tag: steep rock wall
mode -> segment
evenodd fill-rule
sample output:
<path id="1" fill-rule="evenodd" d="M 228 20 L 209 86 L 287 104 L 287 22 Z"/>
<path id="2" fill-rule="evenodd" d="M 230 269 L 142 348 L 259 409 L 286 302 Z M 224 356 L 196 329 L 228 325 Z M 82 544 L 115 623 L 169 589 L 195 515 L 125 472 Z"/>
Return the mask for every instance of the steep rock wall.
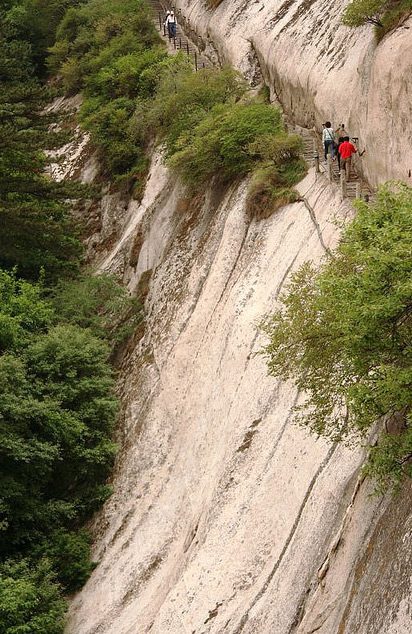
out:
<path id="1" fill-rule="evenodd" d="M 288 117 L 304 127 L 316 126 L 319 131 L 323 121 L 330 119 L 336 126 L 343 121 L 351 135 L 359 137 L 361 149 L 367 148 L 362 161 L 363 172 L 370 183 L 376 185 L 387 179 L 401 179 L 411 183 L 412 157 L 412 17 L 377 45 L 371 24 L 354 30 L 341 25 L 341 17 L 348 0 L 258 0 L 251 2 L 243 0 L 224 0 L 215 10 L 208 9 L 205 0 L 177 0 L 176 4 L 190 23 L 212 57 L 217 55 L 221 62 L 230 62 L 253 80 L 262 71 L 266 81 L 280 101 Z"/>
<path id="2" fill-rule="evenodd" d="M 352 213 L 322 176 L 310 172 L 299 188 L 306 201 L 287 206 L 266 221 L 249 221 L 243 208 L 247 181 L 222 191 L 212 184 L 204 197 L 191 200 L 162 164 L 161 154 L 155 154 L 143 201 L 120 202 L 105 195 L 103 209 L 107 224 L 115 217 L 116 238 L 97 251 L 100 269 L 115 271 L 133 291 L 143 277 L 150 278 L 146 334 L 125 359 L 119 382 L 124 408 L 119 434 L 121 448 L 113 477 L 115 493 L 96 519 L 94 555 L 99 565 L 71 608 L 67 634 L 239 634 L 354 634 L 408 634 L 411 629 L 411 490 L 407 485 L 398 499 L 370 498 L 371 484 L 358 479 L 363 453 L 317 440 L 290 424 L 291 407 L 300 399 L 293 386 L 267 378 L 264 360 L 256 354 L 263 343 L 256 324 L 275 304 L 291 273 L 306 259 L 319 261 L 326 249 L 335 245 L 339 233 L 336 223 Z M 374 133 L 364 115 L 371 95 L 371 69 L 387 44 L 404 35 L 402 29 L 375 48 L 368 29 L 355 36 L 339 30 L 337 3 L 307 2 L 245 3 L 224 1 L 215 14 L 185 0 L 184 6 L 210 50 L 231 61 L 257 81 L 261 70 L 290 114 L 307 126 L 331 116 L 343 118 L 332 95 L 343 100 L 348 86 L 362 101 L 343 117 L 353 135 L 361 124 L 366 135 Z M 367 157 L 370 180 L 403 175 L 380 145 L 382 153 Z M 336 69 L 331 66 L 331 46 L 309 64 L 314 48 L 329 38 L 340 37 L 340 56 L 334 39 Z M 396 118 L 410 112 L 400 82 Z M 409 149 L 404 152 L 404 141 L 394 137 L 392 150 L 401 156 L 404 171 Z M 373 123 L 387 131 L 390 117 Z M 277 11 L 277 20 L 267 28 L 265 21 Z M 354 71 L 368 59 L 368 71 Z M 389 112 L 378 105 L 374 117 Z M 330 20 L 326 25 L 322 14 L 328 7 Z M 391 59 L 402 58 L 395 46 Z M 389 83 L 387 97 L 395 103 Z"/>
<path id="3" fill-rule="evenodd" d="M 115 492 L 95 522 L 95 556 L 99 564 L 88 583 L 72 604 L 68 634 L 85 634 L 251 632 L 286 634 L 325 611 L 317 591 L 319 581 L 318 570 L 335 556 L 329 552 L 351 511 L 362 454 L 318 440 L 290 424 L 290 410 L 300 397 L 293 386 L 268 378 L 263 358 L 256 354 L 264 343 L 256 324 L 274 305 L 291 272 L 308 258 L 318 260 L 338 239 L 336 219 L 343 220 L 352 212 L 326 180 L 312 171 L 299 186 L 307 201 L 287 206 L 267 221 L 249 221 L 243 208 L 247 181 L 222 192 L 211 186 L 204 198 L 189 200 L 155 155 L 144 200 L 124 224 L 123 236 L 100 265 L 116 272 L 133 288 L 142 272 L 152 270 L 145 337 L 125 360 L 121 383 L 124 411 L 120 434 L 121 449 L 114 476 Z M 337 576 L 347 591 L 332 592 L 334 609 L 327 611 L 328 620 L 342 618 L 353 571 L 367 535 L 373 530 L 381 500 L 368 501 L 368 485 L 362 485 L 361 512 L 357 518 Z M 139 256 L 131 267 L 136 238 L 139 235 Z"/>

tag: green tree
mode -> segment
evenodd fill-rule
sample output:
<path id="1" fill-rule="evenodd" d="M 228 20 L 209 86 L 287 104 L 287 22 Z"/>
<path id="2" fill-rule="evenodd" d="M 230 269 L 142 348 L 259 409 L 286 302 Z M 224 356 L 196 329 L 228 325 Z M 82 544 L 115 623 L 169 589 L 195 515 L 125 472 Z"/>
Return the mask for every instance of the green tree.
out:
<path id="1" fill-rule="evenodd" d="M 9 268 L 18 265 L 20 274 L 32 279 L 37 278 L 43 267 L 50 282 L 60 275 L 71 275 L 76 271 L 81 253 L 81 246 L 71 219 L 66 199 L 73 196 L 74 188 L 61 183 L 55 183 L 44 175 L 46 159 L 42 151 L 52 145 L 52 135 L 48 132 L 49 119 L 41 114 L 47 94 L 35 77 L 31 57 L 31 48 L 27 41 L 17 39 L 16 33 L 8 23 L 4 13 L 0 12 L 0 28 L 2 35 L 0 42 L 0 79 L 2 86 L 0 97 L 0 219 L 2 230 L 0 236 L 0 267 Z"/>
<path id="2" fill-rule="evenodd" d="M 64 627 L 64 615 L 67 603 L 61 598 L 60 588 L 48 561 L 44 559 L 35 565 L 31 562 L 26 560 L 18 561 L 8 561 L 0 565 L 0 631 L 4 634 L 62 634 Z"/>
<path id="3" fill-rule="evenodd" d="M 287 293 L 282 298 L 282 306 L 269 317 L 263 326 L 270 343 L 264 348 L 270 375 L 294 379 L 298 388 L 306 394 L 306 403 L 296 409 L 296 420 L 316 433 L 340 440 L 349 437 L 363 441 L 377 421 L 395 416 L 402 419 L 402 430 L 397 436 L 383 431 L 379 444 L 371 451 L 367 472 L 376 477 L 382 486 L 398 483 L 403 474 L 412 475 L 411 389 L 412 385 L 412 259 L 411 255 L 412 233 L 410 218 L 412 207 L 412 189 L 401 183 L 381 187 L 373 203 L 357 202 L 357 217 L 346 229 L 334 255 L 318 271 L 308 262 L 294 276 Z"/>
<path id="4" fill-rule="evenodd" d="M 0 339 L 2 343 L 0 365 L 0 556 L 5 557 L 35 550 L 39 557 L 47 545 L 63 586 L 72 588 L 82 582 L 91 565 L 85 554 L 89 547 L 82 537 L 73 533 L 90 514 L 95 511 L 111 492 L 105 482 L 114 458 L 115 447 L 110 438 L 118 404 L 113 394 L 113 376 L 108 360 L 110 350 L 107 343 L 93 335 L 89 329 L 72 324 L 59 325 L 57 316 L 51 305 L 43 298 L 41 286 L 17 279 L 11 274 L 0 272 Z M 61 547 L 62 559 L 68 560 L 68 544 L 72 544 L 72 555 L 81 557 L 76 565 L 67 563 L 63 567 L 56 554 Z"/>
<path id="5" fill-rule="evenodd" d="M 83 530 L 77 531 L 68 531 L 65 529 L 59 529 L 52 532 L 46 541 L 40 544 L 38 550 L 41 557 L 46 557 L 52 564 L 53 569 L 56 573 L 58 581 L 66 592 L 73 592 L 81 588 L 89 577 L 95 566 L 91 559 L 90 549 L 91 543 L 91 539 L 89 533 Z"/>
<path id="6" fill-rule="evenodd" d="M 385 7 L 388 3 L 387 0 L 353 0 L 346 8 L 343 17 L 343 23 L 349 26 L 360 26 L 368 22 L 382 27 L 382 23 L 379 19 Z"/>
<path id="7" fill-rule="evenodd" d="M 46 333 L 37 337 L 20 355 L 4 354 L 0 359 L 0 373 L 2 380 L 0 399 L 1 422 L 0 427 L 2 464 L 0 474 L 0 489 L 2 500 L 2 523 L 5 529 L 0 536 L 0 552 L 7 553 L 13 548 L 19 548 L 35 543 L 59 525 L 68 526 L 81 522 L 105 500 L 109 492 L 105 482 L 113 461 L 115 448 L 110 438 L 116 411 L 116 402 L 112 394 L 113 382 L 107 361 L 109 348 L 86 331 L 74 326 L 54 326 Z"/>
<path id="8" fill-rule="evenodd" d="M 412 10 L 412 0 L 352 0 L 345 10 L 342 19 L 343 23 L 352 27 L 357 27 L 369 23 L 379 27 L 377 34 L 380 39 L 384 34 L 397 26 L 401 20 L 410 14 Z"/>
<path id="9" fill-rule="evenodd" d="M 31 59 L 38 75 L 44 75 L 46 68 L 46 58 L 48 48 L 54 44 L 57 27 L 64 16 L 68 8 L 79 5 L 83 0 L 14 0 L 7 14 L 7 22 L 14 27 L 18 39 L 29 43 L 31 51 Z"/>

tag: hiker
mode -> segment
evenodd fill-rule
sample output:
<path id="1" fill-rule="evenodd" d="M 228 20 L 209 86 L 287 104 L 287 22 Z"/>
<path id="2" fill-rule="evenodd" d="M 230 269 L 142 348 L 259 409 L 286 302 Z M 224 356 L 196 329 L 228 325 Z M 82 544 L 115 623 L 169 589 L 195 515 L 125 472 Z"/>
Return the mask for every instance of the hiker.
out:
<path id="1" fill-rule="evenodd" d="M 336 150 L 338 161 L 338 168 L 340 173 L 341 165 L 341 158 L 340 154 L 339 149 L 340 144 L 343 142 L 345 137 L 350 135 L 349 134 L 346 130 L 344 125 L 343 123 L 335 130 L 335 134 L 337 139 L 337 145 Z"/>
<path id="2" fill-rule="evenodd" d="M 173 11 L 169 11 L 164 24 L 167 26 L 169 40 L 176 37 L 176 31 L 177 23 L 175 15 Z"/>
<path id="3" fill-rule="evenodd" d="M 334 133 L 330 120 L 321 125 L 323 125 L 322 141 L 324 148 L 324 153 L 325 161 L 327 160 L 327 156 L 330 151 L 331 160 L 335 160 L 335 146 Z"/>
<path id="4" fill-rule="evenodd" d="M 350 175 L 351 159 L 352 155 L 358 151 L 354 144 L 351 143 L 349 136 L 344 136 L 342 142 L 339 147 L 339 152 L 341 160 L 341 165 L 345 172 L 345 180 L 348 181 Z"/>

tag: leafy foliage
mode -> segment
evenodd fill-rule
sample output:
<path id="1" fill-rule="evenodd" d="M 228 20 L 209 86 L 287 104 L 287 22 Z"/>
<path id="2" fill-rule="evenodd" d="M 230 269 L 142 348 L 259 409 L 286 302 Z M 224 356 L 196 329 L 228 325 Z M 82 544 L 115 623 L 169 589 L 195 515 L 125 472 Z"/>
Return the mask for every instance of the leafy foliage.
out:
<path id="1" fill-rule="evenodd" d="M 0 473 L 1 515 L 0 552 L 3 556 L 40 543 L 49 534 L 60 526 L 69 528 L 84 520 L 107 497 L 108 489 L 104 483 L 113 460 L 115 448 L 110 437 L 116 411 L 116 401 L 112 393 L 113 381 L 107 360 L 109 353 L 108 345 L 85 329 L 74 325 L 55 325 L 56 314 L 41 297 L 41 289 L 26 282 L 21 282 L 2 272 L 0 320 L 1 338 L 3 345 L 0 367 L 1 384 L 0 403 L 1 468 Z"/>
<path id="2" fill-rule="evenodd" d="M 197 73 L 193 71 L 184 55 L 169 56 L 159 45 L 159 40 L 143 3 L 139 0 L 112 3 L 107 0 L 92 0 L 86 4 L 68 11 L 59 28 L 56 43 L 52 50 L 51 64 L 54 69 L 60 69 L 67 91 L 83 89 L 86 97 L 81 113 L 81 121 L 101 151 L 102 160 L 107 170 L 119 179 L 142 182 L 147 171 L 150 143 L 159 135 L 164 139 L 168 161 L 190 185 L 200 186 L 217 173 L 225 180 L 245 174 L 263 160 L 263 142 L 270 140 L 273 154 L 276 150 L 285 163 L 291 162 L 296 153 L 297 140 L 284 134 L 279 112 L 258 98 L 249 103 L 240 101 L 246 96 L 247 84 L 234 69 L 204 69 Z M 292 200 L 294 196 L 279 171 L 278 186 L 283 190 L 276 200 Z M 261 139 L 261 147 L 251 145 Z M 279 145 L 275 150 L 274 137 Z"/>
<path id="3" fill-rule="evenodd" d="M 0 625 L 2 633 L 7 634 L 62 634 L 64 627 L 64 616 L 66 605 L 60 594 L 60 587 L 56 582 L 54 574 L 47 559 L 42 559 L 35 566 L 29 560 L 15 561 L 7 561 L 0 565 Z"/>
<path id="4" fill-rule="evenodd" d="M 297 183 L 306 173 L 306 166 L 304 161 L 301 157 L 302 151 L 302 139 L 296 135 L 290 135 L 280 132 L 281 133 L 263 135 L 251 144 L 250 151 L 255 158 L 260 159 L 260 166 L 253 173 L 249 188 L 246 204 L 247 210 L 250 216 L 259 219 L 268 217 L 282 206 L 299 200 L 299 194 L 293 189 L 293 185 Z"/>
<path id="5" fill-rule="evenodd" d="M 158 70 L 168 53 L 159 47 L 160 41 L 144 2 L 140 0 L 91 0 L 68 10 L 58 29 L 56 42 L 51 49 L 50 68 L 61 73 L 66 91 L 71 92 L 83 90 L 86 98 L 81 116 L 84 127 L 91 133 L 92 139 L 100 151 L 101 161 L 108 173 L 122 179 L 143 180 L 147 171 L 146 138 L 134 137 L 128 124 L 136 106 L 136 98 L 147 99 L 152 96 L 157 83 Z"/>
<path id="6" fill-rule="evenodd" d="M 18 39 L 5 14 L 0 12 L 0 27 L 3 36 L 0 40 L 0 78 L 2 85 L 0 96 L 0 220 L 2 228 L 0 236 L 0 267 L 18 266 L 20 274 L 33 279 L 37 278 L 42 267 L 45 271 L 46 277 L 51 281 L 60 275 L 74 274 L 77 269 L 81 252 L 81 246 L 70 218 L 66 199 L 74 196 L 74 188 L 52 182 L 44 173 L 46 162 L 43 150 L 53 144 L 48 129 L 49 119 L 41 113 L 47 94 L 34 75 L 30 42 Z"/>
<path id="7" fill-rule="evenodd" d="M 148 120 L 153 129 L 161 132 L 165 139 L 167 156 L 171 156 L 177 151 L 179 139 L 185 139 L 189 130 L 204 120 L 211 112 L 214 107 L 223 104 L 235 104 L 244 96 L 247 90 L 246 81 L 235 71 L 228 66 L 221 69 L 203 69 L 196 73 L 187 65 L 187 61 L 184 57 L 172 59 L 170 64 L 164 66 L 163 73 L 160 78 L 154 101 L 150 104 Z"/>
<path id="8" fill-rule="evenodd" d="M 0 100 L 0 267 L 0 360 L 0 630 L 8 634 L 62 634 L 65 606 L 61 593 L 75 591 L 86 581 L 94 566 L 90 556 L 90 536 L 81 526 L 111 493 L 106 481 L 114 458 L 115 446 L 111 438 L 118 403 L 113 393 L 114 379 L 109 360 L 113 345 L 125 338 L 142 319 L 142 308 L 109 276 L 92 277 L 79 273 L 81 246 L 67 200 L 90 193 L 75 183 L 55 183 L 45 175 L 46 159 L 43 151 L 57 146 L 58 134 L 50 132 L 51 116 L 44 114 L 44 107 L 51 94 L 38 79 L 45 71 L 46 48 L 52 44 L 58 21 L 67 7 L 82 4 L 74 0 L 5 0 L 0 9 L 0 78 L 2 85 Z M 117 68 L 121 88 L 135 78 L 126 62 Z M 102 78 L 101 95 L 113 88 L 112 79 Z M 142 89 L 150 90 L 154 80 L 150 75 L 141 83 Z"/>
<path id="9" fill-rule="evenodd" d="M 17 39 L 30 43 L 31 54 L 31 58 L 36 70 L 37 75 L 44 75 L 46 68 L 46 63 L 47 49 L 54 44 L 57 27 L 64 16 L 67 9 L 76 5 L 80 4 L 83 0 L 22 0 L 13 2 L 7 16 L 7 21 L 15 30 Z"/>
<path id="10" fill-rule="evenodd" d="M 64 529 L 59 529 L 51 533 L 48 541 L 41 545 L 39 552 L 51 562 L 54 570 L 56 571 L 58 580 L 65 591 L 70 592 L 80 589 L 89 577 L 95 566 L 90 557 L 90 552 L 91 540 L 90 536 L 86 531 L 82 530 L 75 532 L 70 532 Z"/>
<path id="11" fill-rule="evenodd" d="M 143 320 L 143 308 L 139 299 L 128 295 L 124 288 L 118 284 L 113 276 L 107 274 L 93 275 L 84 274 L 75 280 L 71 281 L 63 281 L 54 288 L 52 300 L 61 321 L 77 325 L 83 328 L 88 328 L 96 337 L 107 338 L 112 342 L 119 342 L 132 333 Z"/>
<path id="12" fill-rule="evenodd" d="M 353 0 L 346 9 L 343 18 L 343 23 L 349 26 L 359 26 L 368 22 L 380 25 L 379 18 L 384 9 L 385 5 L 387 4 L 387 0 Z"/>
<path id="13" fill-rule="evenodd" d="M 372 449 L 367 469 L 384 487 L 398 482 L 404 473 L 412 475 L 411 393 L 412 381 L 412 350 L 411 346 L 412 324 L 412 261 L 411 254 L 412 234 L 410 220 L 412 205 L 412 189 L 400 183 L 382 187 L 373 203 L 358 202 L 358 216 L 346 229 L 335 255 L 318 271 L 308 262 L 293 277 L 288 293 L 282 297 L 282 306 L 267 319 L 264 328 L 270 340 L 265 349 L 270 374 L 294 379 L 298 388 L 306 393 L 306 403 L 296 409 L 296 419 L 316 433 L 340 440 L 346 437 L 365 437 L 379 418 L 400 415 L 403 421 L 402 432 L 396 436 L 384 432 L 379 444 Z"/>
<path id="14" fill-rule="evenodd" d="M 304 163 L 299 161 L 299 169 L 296 170 L 296 178 L 292 182 L 288 171 L 269 165 L 256 169 L 253 174 L 250 182 L 246 204 L 246 208 L 250 217 L 259 219 L 266 218 L 273 214 L 276 210 L 285 205 L 295 202 L 300 198 L 298 193 L 290 186 L 301 178 L 305 171 Z"/>
<path id="15" fill-rule="evenodd" d="M 78 529 L 111 493 L 105 482 L 113 461 L 115 449 L 111 436 L 117 405 L 113 392 L 113 378 L 108 359 L 110 348 L 104 339 L 114 342 L 128 334 L 125 330 L 129 323 L 142 318 L 140 304 L 128 298 L 127 293 L 108 275 L 90 279 L 86 274 L 76 281 L 62 281 L 47 298 L 42 285 L 19 279 L 13 274 L 0 270 L 0 555 L 4 562 L 10 555 L 16 558 L 23 554 L 30 559 L 30 570 L 43 570 L 45 556 L 55 572 L 44 576 L 44 585 L 37 588 L 37 601 L 41 603 L 43 590 L 54 597 L 62 588 L 66 591 L 76 590 L 85 582 L 94 566 L 90 558 L 90 540 L 88 534 Z M 13 588 L 26 587 L 26 568 L 11 563 L 16 576 Z M 8 597 L 0 593 L 0 616 L 7 612 L 10 623 L 15 613 L 7 606 Z M 49 622 L 46 614 L 38 620 L 44 630 L 30 629 L 26 631 L 48 632 Z M 57 618 L 50 632 L 61 632 L 61 623 Z M 53 583 L 55 573 L 61 586 Z M 20 623 L 16 615 L 13 627 Z"/>
<path id="16" fill-rule="evenodd" d="M 207 116 L 203 118 L 198 125 L 184 135 L 180 136 L 177 146 L 177 150 L 169 160 L 170 165 L 178 171 L 186 182 L 193 185 L 201 184 L 218 172 L 225 181 L 246 174 L 254 165 L 254 159 L 252 145 L 260 136 L 281 131 L 280 111 L 267 105 L 258 103 L 246 104 L 239 103 L 215 106 Z"/>
<path id="17" fill-rule="evenodd" d="M 352 2 L 347 6 L 343 15 L 343 23 L 352 27 L 358 27 L 368 22 L 380 28 L 377 32 L 380 38 L 387 32 L 396 27 L 398 23 L 412 12 L 412 0 L 352 0 Z"/>

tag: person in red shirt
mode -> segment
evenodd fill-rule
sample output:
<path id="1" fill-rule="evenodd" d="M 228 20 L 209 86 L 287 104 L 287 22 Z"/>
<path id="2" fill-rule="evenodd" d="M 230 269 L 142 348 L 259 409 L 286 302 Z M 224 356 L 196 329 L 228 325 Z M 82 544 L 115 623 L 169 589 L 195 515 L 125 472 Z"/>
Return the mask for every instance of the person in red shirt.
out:
<path id="1" fill-rule="evenodd" d="M 339 146 L 338 150 L 340 155 L 341 161 L 341 169 L 345 169 L 345 176 L 346 180 L 349 180 L 350 173 L 351 159 L 352 155 L 357 152 L 357 148 L 351 143 L 347 135 L 343 140 L 343 141 Z"/>

